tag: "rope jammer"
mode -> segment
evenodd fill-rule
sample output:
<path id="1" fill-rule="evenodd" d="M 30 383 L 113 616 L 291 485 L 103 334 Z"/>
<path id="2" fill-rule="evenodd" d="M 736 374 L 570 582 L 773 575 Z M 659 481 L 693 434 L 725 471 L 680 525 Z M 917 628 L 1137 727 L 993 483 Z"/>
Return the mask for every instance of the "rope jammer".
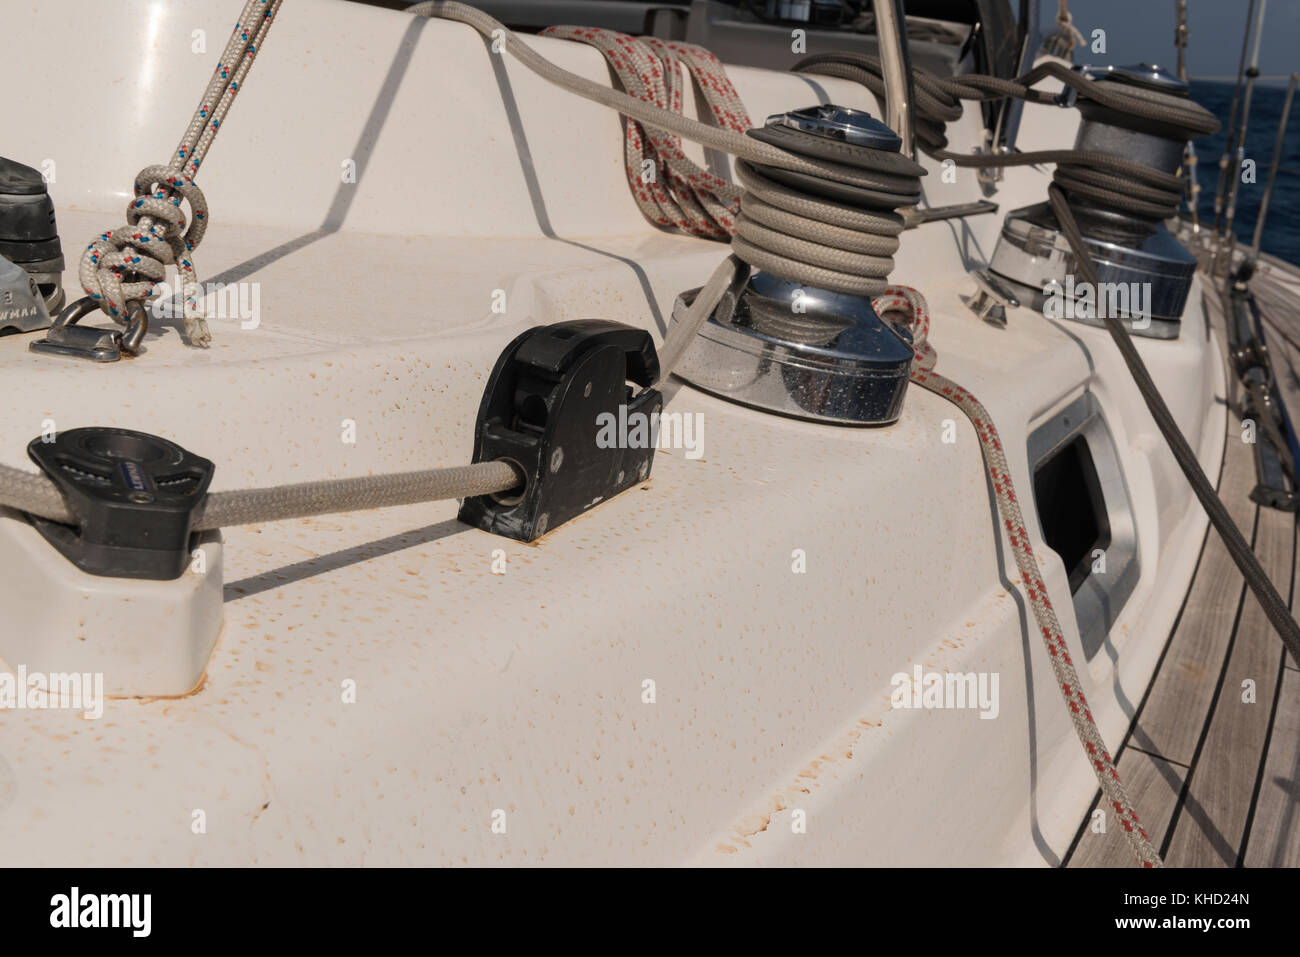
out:
<path id="1" fill-rule="evenodd" d="M 184 295 L 184 334 L 192 345 L 207 345 L 212 338 L 198 307 L 199 285 L 191 254 L 203 239 L 208 223 L 207 201 L 194 179 L 280 7 L 282 0 L 248 0 L 214 73 L 172 159 L 166 166 L 148 166 L 135 177 L 134 196 L 126 211 L 127 226 L 102 233 L 88 245 L 80 261 L 79 278 L 84 289 L 110 318 L 123 325 L 141 310 L 170 265 L 177 266 Z M 194 220 L 188 225 L 180 204 L 188 201 Z"/>

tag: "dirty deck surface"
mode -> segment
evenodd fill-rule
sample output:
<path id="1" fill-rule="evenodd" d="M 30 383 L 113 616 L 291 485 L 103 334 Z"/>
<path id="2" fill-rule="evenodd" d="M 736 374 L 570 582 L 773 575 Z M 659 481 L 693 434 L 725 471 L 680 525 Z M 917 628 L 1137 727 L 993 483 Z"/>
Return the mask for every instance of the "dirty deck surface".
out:
<path id="1" fill-rule="evenodd" d="M 1196 574 L 1158 666 L 1117 755 L 1120 774 L 1148 832 L 1168 866 L 1300 867 L 1300 669 L 1283 647 L 1216 533 L 1210 528 L 1202 547 Z M 1252 446 L 1242 441 L 1239 386 L 1230 374 L 1228 439 L 1219 482 L 1220 496 L 1293 613 L 1297 614 L 1297 514 L 1258 506 L 1248 497 L 1256 482 Z M 1260 307 L 1279 389 L 1293 418 L 1300 416 L 1300 273 L 1275 262 L 1264 266 L 1251 284 Z M 1130 866 L 1133 862 L 1121 829 L 1097 835 L 1090 826 L 1096 798 L 1065 861 L 1067 866 Z M 1217 291 L 1207 290 L 1206 304 L 1222 337 L 1223 314 Z"/>

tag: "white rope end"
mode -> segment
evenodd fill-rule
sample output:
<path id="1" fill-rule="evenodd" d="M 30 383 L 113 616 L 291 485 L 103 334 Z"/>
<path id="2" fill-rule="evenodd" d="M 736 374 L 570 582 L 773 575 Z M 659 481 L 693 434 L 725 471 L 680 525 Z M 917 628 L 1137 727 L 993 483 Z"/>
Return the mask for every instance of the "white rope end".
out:
<path id="1" fill-rule="evenodd" d="M 198 316 L 186 316 L 184 320 L 184 329 L 185 335 L 191 346 L 207 348 L 210 344 L 212 337 L 205 319 Z"/>

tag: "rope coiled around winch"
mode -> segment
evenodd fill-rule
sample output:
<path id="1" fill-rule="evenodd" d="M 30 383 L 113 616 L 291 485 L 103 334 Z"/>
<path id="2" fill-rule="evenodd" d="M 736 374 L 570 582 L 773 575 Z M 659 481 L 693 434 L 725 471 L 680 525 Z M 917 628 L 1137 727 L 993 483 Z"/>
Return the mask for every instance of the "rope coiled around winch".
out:
<path id="1" fill-rule="evenodd" d="M 1047 197 L 1084 279 L 1095 287 L 1101 279 L 1070 202 L 1080 198 L 1105 208 L 1154 220 L 1176 217 L 1184 186 L 1182 179 L 1124 158 L 1080 150 L 969 156 L 947 152 L 942 123 L 960 114 L 960 99 L 984 99 L 988 93 L 1042 103 L 1058 103 L 1057 96 L 1029 88 L 1040 79 L 1051 76 L 1104 107 L 1156 124 L 1167 136 L 1190 138 L 1219 130 L 1219 120 L 1194 102 L 1126 84 L 1094 81 L 1057 63 L 1044 63 L 1015 80 L 968 76 L 947 80 L 916 69 L 918 142 L 929 155 L 960 165 L 985 168 L 1042 163 L 1056 163 Z M 1295 659 L 1300 661 L 1300 628 L 1199 464 L 1197 456 L 1182 433 L 1121 321 L 1104 310 L 1099 317 L 1119 352 L 1152 417 L 1193 492 L 1284 645 Z M 795 69 L 857 80 L 881 96 L 884 92 L 878 59 L 854 54 L 829 54 L 806 58 Z"/>
<path id="2" fill-rule="evenodd" d="M 1192 101 L 1130 85 L 1094 80 L 1059 63 L 1045 62 L 1013 80 L 977 75 L 944 78 L 920 68 L 914 68 L 916 145 L 937 160 L 950 160 L 957 166 L 984 168 L 1047 164 L 1056 164 L 1052 179 L 1071 194 L 1151 219 L 1164 219 L 1176 215 L 1185 187 L 1184 179 L 1129 159 L 1095 151 L 1069 149 L 987 155 L 948 152 L 945 125 L 963 115 L 962 100 L 984 100 L 1014 97 L 1038 104 L 1060 105 L 1060 95 L 1031 88 L 1042 79 L 1055 78 L 1079 95 L 1115 111 L 1180 131 L 1188 138 L 1215 133 L 1220 124 L 1214 115 Z M 796 72 L 833 76 L 861 83 L 883 100 L 885 89 L 880 58 L 863 54 L 828 53 L 806 57 L 793 68 Z"/>

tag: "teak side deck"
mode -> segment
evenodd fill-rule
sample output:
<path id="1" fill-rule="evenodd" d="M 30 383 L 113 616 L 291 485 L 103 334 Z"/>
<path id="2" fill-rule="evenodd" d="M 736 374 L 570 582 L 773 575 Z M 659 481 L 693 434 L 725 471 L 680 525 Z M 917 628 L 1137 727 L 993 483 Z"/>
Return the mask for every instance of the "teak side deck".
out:
<path id="1" fill-rule="evenodd" d="M 1168 866 L 1300 866 L 1300 675 L 1213 528 L 1207 532 L 1192 585 L 1155 673 L 1116 756 L 1120 773 L 1149 833 Z M 1236 377 L 1229 375 L 1229 435 L 1219 483 L 1220 497 L 1295 614 L 1297 573 L 1297 514 L 1259 506 L 1248 497 L 1256 482 L 1252 449 L 1243 439 Z M 1265 327 L 1280 392 L 1293 415 L 1300 413 L 1300 279 L 1285 276 L 1277 265 L 1258 274 L 1252 285 L 1264 316 L 1282 328 Z M 1130 866 L 1133 862 L 1122 831 L 1109 825 L 1106 834 L 1095 834 L 1090 826 L 1095 799 L 1066 858 L 1066 866 Z M 1206 304 L 1219 335 L 1223 336 L 1223 316 L 1217 293 L 1207 291 Z M 1281 334 L 1295 324 L 1295 336 L 1289 341 Z"/>

